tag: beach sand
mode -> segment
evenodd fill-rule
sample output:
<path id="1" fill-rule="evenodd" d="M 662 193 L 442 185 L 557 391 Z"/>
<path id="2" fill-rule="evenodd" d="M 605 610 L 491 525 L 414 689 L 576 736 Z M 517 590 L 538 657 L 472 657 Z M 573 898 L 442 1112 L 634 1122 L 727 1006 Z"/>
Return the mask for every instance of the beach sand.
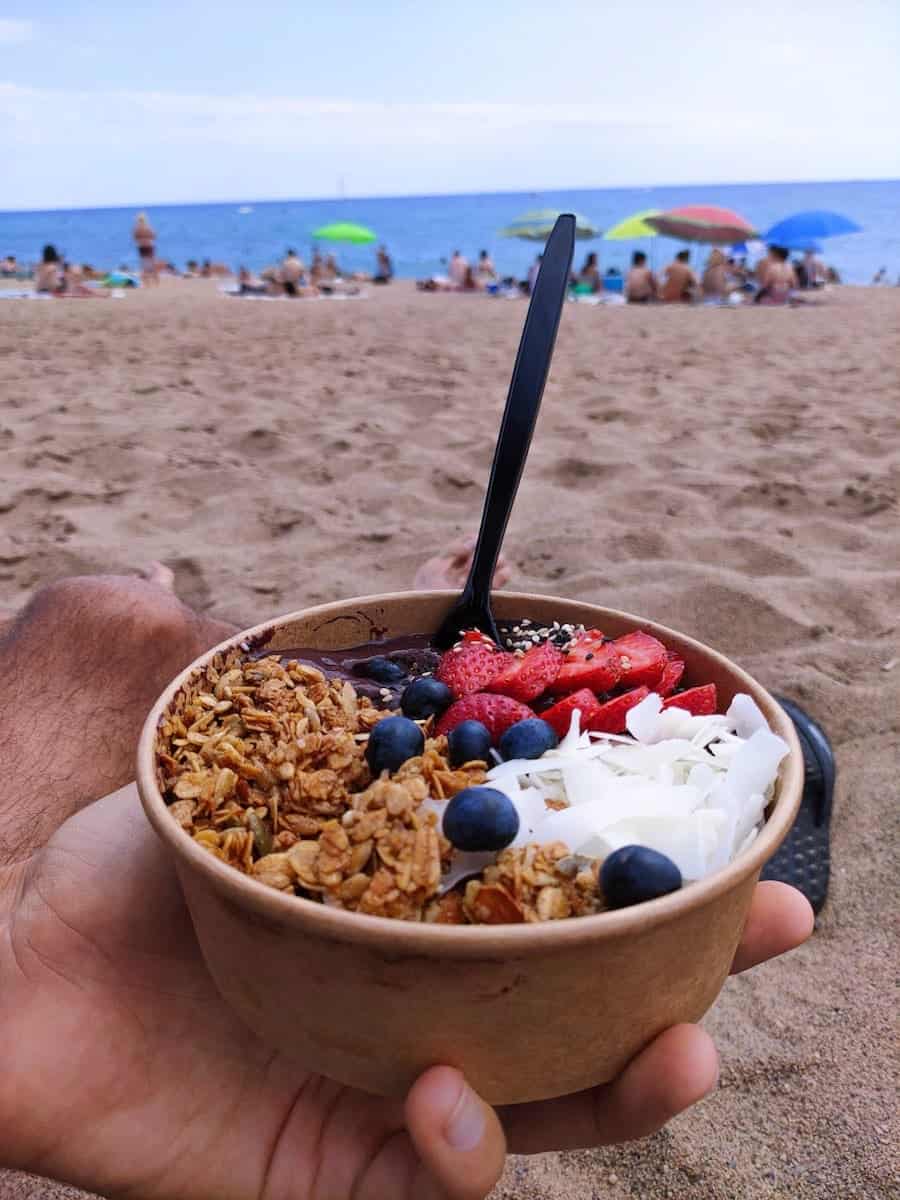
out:
<path id="1" fill-rule="evenodd" d="M 510 1161 L 497 1200 L 879 1198 L 899 1195 L 893 1007 L 900 690 L 900 410 L 900 289 L 847 289 L 798 310 L 567 307 L 530 459 L 505 545 L 518 587 L 621 607 L 701 637 L 819 716 L 836 745 L 840 773 L 834 820 L 832 892 L 813 939 L 796 953 L 730 982 L 706 1023 L 722 1049 L 719 1091 L 656 1137 L 627 1147 Z M 349 302 L 250 302 L 223 298 L 208 282 L 170 281 L 158 290 L 106 302 L 4 302 L 0 308 L 0 448 L 0 607 L 15 609 L 41 584 L 75 572 L 132 571 L 157 558 L 173 566 L 179 594 L 202 610 L 246 625 L 311 602 L 409 586 L 419 561 L 475 526 L 525 305 L 469 296 L 420 295 L 402 283 Z M 72 1196 L 20 1176 L 0 1175 L 0 1197 Z"/>

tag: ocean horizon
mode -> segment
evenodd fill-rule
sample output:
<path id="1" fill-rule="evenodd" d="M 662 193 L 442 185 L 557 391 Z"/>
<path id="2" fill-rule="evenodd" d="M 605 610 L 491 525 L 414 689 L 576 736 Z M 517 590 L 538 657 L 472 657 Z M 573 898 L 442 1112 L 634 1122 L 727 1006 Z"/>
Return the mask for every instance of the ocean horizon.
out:
<path id="1" fill-rule="evenodd" d="M 844 213 L 863 227 L 861 233 L 826 240 L 823 255 L 847 283 L 868 283 L 882 266 L 893 283 L 900 277 L 900 180 L 665 185 L 601 189 L 580 188 L 449 194 L 262 200 L 251 197 L 205 203 L 145 205 L 157 233 L 159 257 L 183 269 L 188 259 L 206 259 L 258 270 L 282 257 L 289 244 L 308 257 L 312 247 L 311 230 L 333 220 L 352 220 L 370 227 L 390 250 L 398 277 L 415 278 L 438 272 L 456 248 L 471 258 L 487 248 L 502 274 L 524 275 L 538 248 L 532 243 L 502 238 L 498 232 L 519 214 L 533 208 L 571 208 L 585 215 L 603 231 L 638 210 L 694 203 L 714 203 L 740 212 L 760 231 L 793 212 L 817 207 Z M 138 206 L 121 204 L 105 207 L 0 211 L 0 255 L 13 254 L 23 263 L 34 263 L 45 243 L 53 243 L 64 257 L 98 267 L 137 266 L 129 231 Z M 664 238 L 634 242 L 607 242 L 600 238 L 580 244 L 576 253 L 597 251 L 602 267 L 624 269 L 634 248 L 647 249 L 658 266 L 681 244 Z M 371 270 L 374 260 L 374 247 L 330 246 L 344 270 Z M 706 247 L 692 247 L 695 262 L 709 253 Z"/>

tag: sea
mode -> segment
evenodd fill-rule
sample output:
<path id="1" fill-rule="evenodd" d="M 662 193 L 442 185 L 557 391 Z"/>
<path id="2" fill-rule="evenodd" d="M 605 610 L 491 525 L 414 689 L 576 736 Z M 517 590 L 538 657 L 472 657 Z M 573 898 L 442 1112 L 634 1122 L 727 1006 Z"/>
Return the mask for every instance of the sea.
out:
<path id="1" fill-rule="evenodd" d="M 190 258 L 259 269 L 280 259 L 289 246 L 308 259 L 313 243 L 311 231 L 332 221 L 350 221 L 368 226 L 389 249 L 398 277 L 420 278 L 441 273 L 456 248 L 471 259 L 486 248 L 502 275 L 524 276 L 537 251 L 534 243 L 501 237 L 500 231 L 522 213 L 536 209 L 575 210 L 603 231 L 639 210 L 697 203 L 715 204 L 735 210 L 761 230 L 793 212 L 822 208 L 842 213 L 863 227 L 860 233 L 827 239 L 823 255 L 846 282 L 866 285 L 883 266 L 892 285 L 900 280 L 900 180 L 878 181 L 709 185 L 391 197 L 261 201 L 250 198 L 226 203 L 146 206 L 158 238 L 158 256 L 182 269 Z M 130 234 L 136 207 L 32 211 L 0 211 L 0 255 L 15 254 L 19 262 L 34 263 L 45 243 L 53 243 L 64 258 L 101 268 L 136 267 L 136 257 Z M 602 270 L 625 267 L 634 249 L 646 249 L 658 267 L 681 246 L 659 237 L 638 242 L 591 241 L 581 243 L 576 253 L 597 250 Z M 321 247 L 335 252 L 342 270 L 373 270 L 375 245 Z M 695 264 L 709 252 L 704 246 L 691 248 Z"/>

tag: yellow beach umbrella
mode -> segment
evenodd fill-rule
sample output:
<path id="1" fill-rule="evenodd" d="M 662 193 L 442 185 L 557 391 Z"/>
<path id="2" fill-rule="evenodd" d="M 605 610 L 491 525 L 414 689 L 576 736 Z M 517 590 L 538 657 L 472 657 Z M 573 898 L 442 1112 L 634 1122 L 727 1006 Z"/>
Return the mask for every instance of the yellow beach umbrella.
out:
<path id="1" fill-rule="evenodd" d="M 661 210 L 649 209 L 634 214 L 620 222 L 611 229 L 605 232 L 603 236 L 604 240 L 635 240 L 640 238 L 657 236 L 657 230 L 646 223 L 646 218 L 660 215 Z"/>

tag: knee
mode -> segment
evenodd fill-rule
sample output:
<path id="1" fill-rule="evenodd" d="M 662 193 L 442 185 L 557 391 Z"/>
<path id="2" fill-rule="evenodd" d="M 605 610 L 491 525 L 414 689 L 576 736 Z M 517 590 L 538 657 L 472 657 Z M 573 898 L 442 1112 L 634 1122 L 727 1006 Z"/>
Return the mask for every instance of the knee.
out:
<path id="1" fill-rule="evenodd" d="M 80 654 L 90 647 L 102 647 L 111 658 L 135 647 L 163 647 L 182 656 L 190 654 L 198 637 L 196 615 L 175 596 L 160 587 L 135 577 L 87 576 L 69 578 L 49 584 L 35 594 L 22 616 L 22 624 L 40 638 L 70 646 Z"/>

